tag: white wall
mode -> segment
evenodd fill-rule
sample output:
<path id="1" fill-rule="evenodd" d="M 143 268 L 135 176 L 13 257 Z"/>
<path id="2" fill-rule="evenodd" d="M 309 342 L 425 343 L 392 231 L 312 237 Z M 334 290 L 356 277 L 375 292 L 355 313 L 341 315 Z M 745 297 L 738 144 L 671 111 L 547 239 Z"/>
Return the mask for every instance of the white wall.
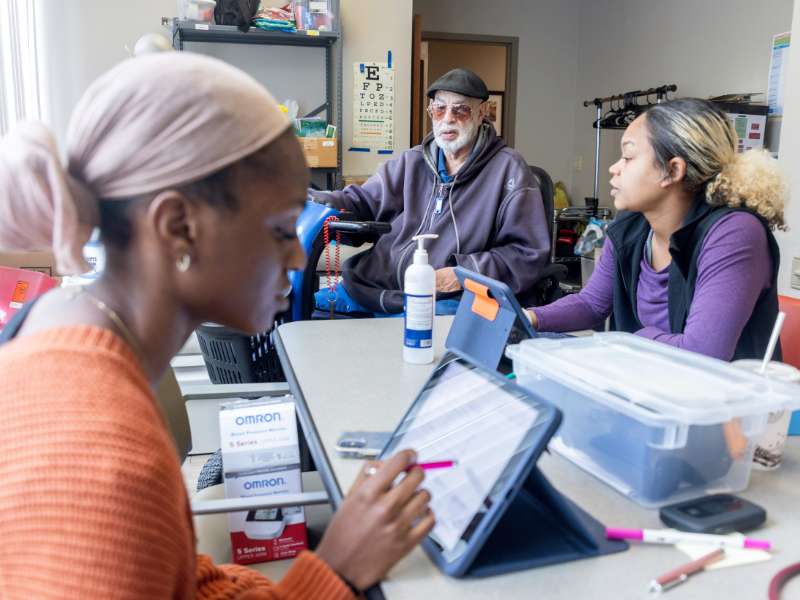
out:
<path id="1" fill-rule="evenodd" d="M 431 31 L 519 37 L 519 48 L 515 142 L 516 148 L 528 162 L 545 168 L 554 180 L 562 180 L 568 183 L 571 179 L 574 136 L 578 42 L 577 36 L 580 2 L 576 0 L 507 0 L 491 3 L 480 0 L 414 0 L 414 13 L 422 15 L 422 31 Z"/>
<path id="2" fill-rule="evenodd" d="M 797 48 L 800 44 L 800 0 L 795 0 L 792 28 L 792 39 L 793 45 L 791 61 L 789 65 L 784 114 L 781 135 L 781 147 L 779 159 L 789 177 L 791 199 L 786 207 L 785 216 L 790 229 L 785 233 L 778 233 L 777 237 L 781 248 L 781 270 L 779 276 L 779 293 L 800 299 L 800 290 L 790 288 L 790 271 L 793 257 L 800 257 L 800 170 L 798 166 L 800 162 L 800 53 Z"/>
<path id="3" fill-rule="evenodd" d="M 343 174 L 356 176 L 372 174 L 385 157 L 372 153 L 347 152 L 352 136 L 353 64 L 367 61 L 386 62 L 388 49 L 392 51 L 395 74 L 395 112 L 394 117 L 395 155 L 409 147 L 410 135 L 411 59 L 413 9 L 412 0 L 341 0 L 342 7 L 343 53 L 343 142 Z"/>
<path id="4" fill-rule="evenodd" d="M 763 2 L 743 0 L 592 0 L 582 2 L 580 14 L 577 101 L 572 104 L 575 108 L 575 158 L 582 157 L 583 170 L 574 174 L 571 190 L 573 199 L 582 204 L 582 197 L 591 195 L 593 190 L 594 134 L 591 124 L 594 118 L 594 108 L 582 108 L 583 100 L 669 83 L 678 84 L 678 95 L 705 97 L 734 92 L 766 92 L 772 35 L 790 30 L 793 0 L 767 0 Z M 603 132 L 600 177 L 600 205 L 610 205 L 608 168 L 618 157 L 621 132 Z"/>
<path id="5" fill-rule="evenodd" d="M 475 43 L 432 40 L 428 42 L 428 80 L 433 81 L 447 72 L 455 68 L 461 67 L 470 69 L 481 77 L 490 91 L 505 91 L 506 81 L 506 57 L 507 51 L 505 46 L 480 43 Z"/>
<path id="6" fill-rule="evenodd" d="M 176 0 L 137 0 L 133 3 L 103 0 L 35 0 L 39 19 L 38 36 L 44 46 L 42 51 L 44 118 L 53 129 L 63 149 L 70 115 L 79 98 L 91 81 L 128 55 L 125 46 L 132 48 L 138 38 L 147 32 L 168 33 L 160 24 L 161 16 L 175 16 Z M 352 62 L 385 61 L 389 48 L 393 53 L 396 82 L 395 138 L 397 151 L 408 148 L 410 125 L 410 81 L 412 0 L 341 0 L 343 37 L 343 140 L 345 144 L 343 155 L 343 171 L 345 175 L 371 174 L 382 159 L 374 154 L 347 153 L 346 149 L 352 136 Z M 281 64 L 275 69 L 276 61 L 286 61 L 306 72 L 316 64 L 322 65 L 324 52 L 311 48 L 205 44 L 187 44 L 185 48 L 216 56 L 247 71 L 260 81 L 281 101 L 288 97 L 298 96 L 302 110 L 310 110 L 324 100 L 324 82 L 321 78 L 307 81 L 298 80 Z M 264 60 L 264 53 L 269 53 L 269 60 Z"/>
<path id="7" fill-rule="evenodd" d="M 67 127 L 72 110 L 89 83 L 118 62 L 128 57 L 126 46 L 132 50 L 136 41 L 145 33 L 166 33 L 160 24 L 161 16 L 174 16 L 177 4 L 174 0 L 139 0 L 129 3 L 105 0 L 35 0 L 37 19 L 37 42 L 41 44 L 40 63 L 44 120 L 52 127 L 63 150 Z"/>

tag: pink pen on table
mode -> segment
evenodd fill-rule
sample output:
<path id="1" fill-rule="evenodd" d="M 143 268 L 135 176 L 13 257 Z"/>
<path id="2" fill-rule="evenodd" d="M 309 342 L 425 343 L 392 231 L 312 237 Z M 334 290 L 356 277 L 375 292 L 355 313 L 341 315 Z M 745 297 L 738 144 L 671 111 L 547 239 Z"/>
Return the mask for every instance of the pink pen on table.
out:
<path id="1" fill-rule="evenodd" d="M 771 543 L 766 540 L 761 540 L 742 537 L 734 537 L 726 535 L 704 534 L 685 532 L 670 529 L 660 530 L 613 528 L 606 528 L 606 539 L 631 540 L 638 540 L 646 543 L 667 544 L 673 545 L 684 542 L 706 544 L 723 548 L 745 548 L 767 550 L 771 549 Z"/>

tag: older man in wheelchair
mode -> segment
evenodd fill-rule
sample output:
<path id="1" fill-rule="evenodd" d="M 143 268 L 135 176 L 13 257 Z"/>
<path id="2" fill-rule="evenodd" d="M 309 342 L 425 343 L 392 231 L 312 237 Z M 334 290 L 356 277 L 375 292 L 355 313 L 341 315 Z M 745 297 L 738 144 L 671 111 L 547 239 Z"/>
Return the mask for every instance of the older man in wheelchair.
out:
<path id="1" fill-rule="evenodd" d="M 375 316 L 403 313 L 403 275 L 413 256 L 413 236 L 425 232 L 439 235 L 428 247 L 430 264 L 436 269 L 437 314 L 454 314 L 461 289 L 453 270 L 457 265 L 507 283 L 524 305 L 541 304 L 541 289 L 537 286 L 547 269 L 550 244 L 548 219 L 539 178 L 518 153 L 507 146 L 487 119 L 488 88 L 478 76 L 465 69 L 455 69 L 435 81 L 427 91 L 433 130 L 423 143 L 386 162 L 362 186 L 351 185 L 340 191 L 310 191 L 311 199 L 338 211 L 351 220 L 369 222 L 362 224 L 375 243 L 372 248 L 349 258 L 342 266 L 342 284 L 320 289 L 313 297 L 318 312 Z"/>
<path id="2" fill-rule="evenodd" d="M 506 146 L 486 117 L 488 92 L 483 80 L 467 69 L 454 69 L 434 82 L 427 91 L 433 131 L 421 144 L 388 161 L 361 186 L 351 185 L 340 191 L 309 191 L 310 201 L 297 223 L 297 235 L 308 256 L 307 269 L 290 273 L 291 310 L 278 321 L 333 317 L 338 318 L 403 315 L 403 277 L 414 252 L 413 236 L 426 232 L 439 235 L 427 247 L 430 263 L 436 270 L 437 314 L 455 314 L 462 289 L 454 272 L 456 265 L 506 283 L 524 307 L 549 303 L 560 295 L 559 281 L 567 274 L 564 266 L 549 263 L 553 205 L 553 185 L 548 175 L 541 169 L 527 165 L 519 153 Z M 284 378 L 269 334 L 254 337 L 238 336 L 239 350 L 216 353 L 204 350 L 210 374 L 234 367 L 214 365 L 219 356 L 252 356 L 251 372 L 233 374 L 234 381 L 279 380 Z M 371 248 L 346 260 L 340 268 L 328 242 L 335 239 L 346 245 L 373 244 Z M 219 327 L 204 326 L 197 331 L 202 346 L 230 342 L 237 337 Z M 221 461 L 218 453 L 204 468 L 198 482 L 198 488 L 221 481 Z M 328 272 L 320 276 L 317 266 L 326 251 Z M 236 361 L 235 369 L 240 372 L 247 360 Z"/>

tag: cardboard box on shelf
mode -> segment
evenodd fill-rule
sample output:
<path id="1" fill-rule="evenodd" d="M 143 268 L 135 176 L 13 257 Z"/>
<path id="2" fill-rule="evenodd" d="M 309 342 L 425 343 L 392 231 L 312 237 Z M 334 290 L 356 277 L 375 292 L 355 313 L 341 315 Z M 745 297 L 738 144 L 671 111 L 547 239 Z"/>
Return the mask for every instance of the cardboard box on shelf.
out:
<path id="1" fill-rule="evenodd" d="M 336 138 L 313 137 L 302 137 L 298 139 L 304 152 L 308 166 L 312 168 L 326 167 L 333 168 L 337 167 L 337 144 L 338 142 Z"/>
<path id="2" fill-rule="evenodd" d="M 362 185 L 369 179 L 369 175 L 353 175 L 349 176 L 343 176 L 344 186 L 353 185 Z"/>
<path id="3" fill-rule="evenodd" d="M 0 266 L 23 269 L 41 272 L 51 277 L 58 275 L 55 268 L 55 260 L 53 254 L 49 252 L 0 252 Z"/>

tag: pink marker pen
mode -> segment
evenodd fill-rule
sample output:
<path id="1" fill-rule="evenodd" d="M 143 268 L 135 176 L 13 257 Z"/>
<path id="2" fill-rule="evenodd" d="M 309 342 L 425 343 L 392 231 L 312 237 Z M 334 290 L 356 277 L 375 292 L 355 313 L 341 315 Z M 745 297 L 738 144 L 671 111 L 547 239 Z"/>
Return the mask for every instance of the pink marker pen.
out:
<path id="1" fill-rule="evenodd" d="M 722 548 L 745 548 L 767 550 L 771 549 L 771 542 L 764 540 L 759 540 L 736 536 L 692 533 L 668 529 L 660 530 L 613 528 L 606 528 L 606 539 L 638 540 L 646 543 L 667 544 L 672 545 L 680 543 L 696 543 L 705 544 Z"/>
<path id="2" fill-rule="evenodd" d="M 407 470 L 410 470 L 415 467 L 419 467 L 425 471 L 430 470 L 449 468 L 454 467 L 458 465 L 458 461 L 454 460 L 442 460 L 440 461 L 436 461 L 417 463 L 410 466 Z"/>

